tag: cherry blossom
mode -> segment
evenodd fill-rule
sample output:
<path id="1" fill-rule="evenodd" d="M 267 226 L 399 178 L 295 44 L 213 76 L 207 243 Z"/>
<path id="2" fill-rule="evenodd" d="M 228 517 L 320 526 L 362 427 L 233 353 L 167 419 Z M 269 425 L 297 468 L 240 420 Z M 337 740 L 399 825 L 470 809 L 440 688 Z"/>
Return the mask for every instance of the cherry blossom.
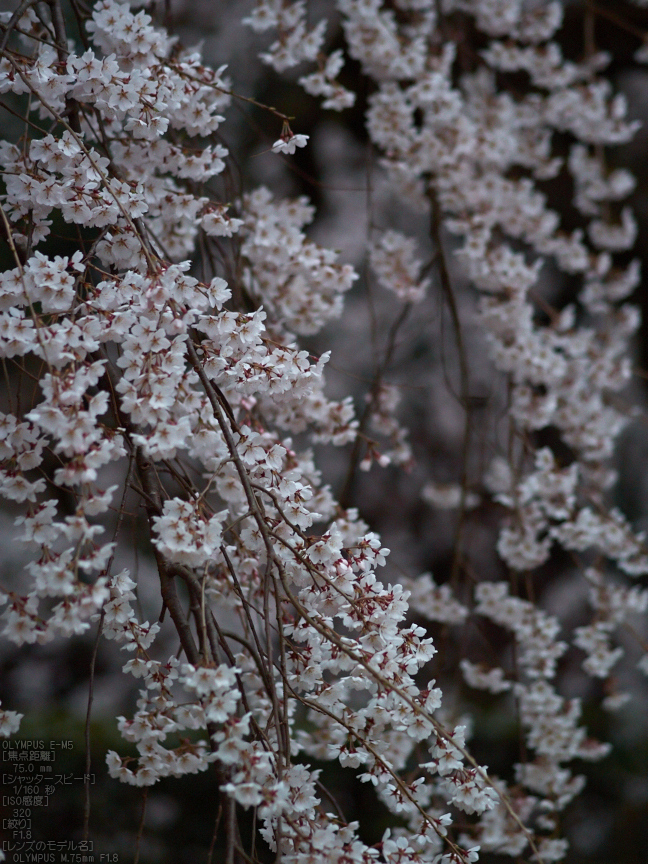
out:
<path id="1" fill-rule="evenodd" d="M 302 134 L 298 134 L 286 133 L 272 145 L 272 151 L 276 153 L 281 153 L 291 155 L 295 153 L 297 146 L 301 148 L 306 146 L 309 136 Z"/>

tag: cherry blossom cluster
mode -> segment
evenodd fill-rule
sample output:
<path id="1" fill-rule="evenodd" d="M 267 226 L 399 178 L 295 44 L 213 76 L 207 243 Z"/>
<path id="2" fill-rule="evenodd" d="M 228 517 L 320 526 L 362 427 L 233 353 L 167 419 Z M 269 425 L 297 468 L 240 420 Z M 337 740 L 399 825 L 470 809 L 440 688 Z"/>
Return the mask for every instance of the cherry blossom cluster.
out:
<path id="1" fill-rule="evenodd" d="M 2 584 L 3 634 L 18 645 L 83 634 L 92 626 L 129 656 L 121 672 L 142 681 L 134 715 L 117 717 L 118 730 L 138 756 L 106 755 L 110 777 L 145 788 L 165 777 L 213 771 L 226 812 L 220 838 L 227 861 L 258 860 L 241 847 L 236 818 L 252 807 L 262 840 L 283 861 L 470 864 L 482 850 L 545 863 L 565 859 L 560 814 L 585 785 L 572 762 L 604 758 L 610 747 L 587 736 L 580 699 L 562 693 L 557 666 L 575 648 L 585 673 L 609 684 L 605 708 L 618 709 L 627 697 L 610 680 L 624 653 L 620 628 L 648 609 L 648 591 L 627 582 L 648 574 L 646 539 L 609 500 L 614 445 L 628 418 L 613 398 L 631 379 L 628 349 L 640 316 L 626 301 L 640 279 L 638 265 L 614 258 L 632 247 L 638 227 L 624 200 L 635 183 L 628 171 L 607 168 L 603 149 L 630 140 L 637 127 L 602 73 L 611 58 L 594 50 L 580 62 L 566 61 L 554 37 L 562 21 L 562 3 L 528 4 L 520 0 L 369 0 L 331 2 L 345 47 L 326 52 L 334 24 L 309 22 L 304 1 L 259 0 L 245 22 L 258 34 L 277 33 L 260 58 L 278 73 L 308 65 L 298 83 L 326 109 L 349 109 L 358 95 L 339 82 L 347 58 L 360 66 L 367 99 L 366 130 L 392 196 L 405 202 L 430 231 L 419 238 L 390 223 L 373 232 L 367 256 L 372 279 L 403 308 L 391 331 L 393 349 L 401 322 L 440 285 L 461 342 L 459 292 L 471 293 L 492 364 L 508 387 L 509 441 L 495 441 L 496 455 L 476 494 L 467 484 L 427 484 L 421 496 L 429 506 L 477 513 L 486 503 L 504 515 L 494 545 L 508 580 L 474 572 L 457 547 L 451 581 L 439 585 L 429 572 L 416 578 L 387 567 L 389 551 L 354 506 L 338 502 L 316 459 L 314 445 L 350 446 L 352 469 L 412 465 L 414 449 L 398 416 L 401 393 L 379 369 L 357 418 L 353 398 L 329 399 L 324 374 L 330 353 L 314 356 L 299 342 L 339 318 L 359 273 L 306 235 L 315 213 L 307 198 L 279 199 L 266 187 L 225 195 L 228 158 L 219 130 L 235 92 L 224 67 L 213 69 L 156 23 L 147 5 L 98 0 L 86 17 L 74 3 L 84 49 L 67 37 L 61 0 L 44 8 L 28 3 L 0 18 L 6 37 L 0 60 L 0 92 L 25 103 L 26 131 L 20 141 L 0 143 L 2 231 L 13 262 L 0 276 L 0 351 L 10 385 L 0 423 L 0 493 L 17 508 L 18 538 L 30 558 L 23 572 Z M 468 645 L 459 665 L 465 684 L 512 705 L 527 752 L 506 777 L 493 776 L 470 755 L 471 724 L 428 671 L 439 651 L 422 622 L 453 628 L 485 620 L 502 634 L 516 661 L 487 662 Z M 311 760 L 333 761 L 367 783 L 393 819 L 379 843 L 365 841 L 359 824 L 334 811 Z M 557 548 L 571 553 L 594 615 L 570 633 L 529 587 Z M 123 522 L 145 525 L 159 608 L 145 615 L 138 595 L 147 578 L 124 566 Z M 540 185 L 568 175 L 582 227 L 566 233 Z M 289 157 L 311 140 L 274 108 L 266 108 L 283 133 L 263 158 Z M 555 309 L 542 271 L 547 264 L 582 285 L 574 301 Z M 457 56 L 468 28 L 478 28 L 483 46 L 470 61 Z M 16 734 L 21 714 L 1 710 L 0 734 Z M 521 93 L 498 88 L 509 72 L 527 78 Z M 468 359 L 462 345 L 462 407 L 468 410 Z M 573 141 L 566 159 L 553 152 L 555 132 Z M 73 252 L 49 254 L 58 236 L 72 237 Z M 561 447 L 540 446 L 536 433 L 550 428 Z M 455 279 L 450 247 L 464 275 Z"/>
<path id="2" fill-rule="evenodd" d="M 512 0 L 449 0 L 439 6 L 423 3 L 340 2 L 338 6 L 349 52 L 376 86 L 369 98 L 366 127 L 396 196 L 409 201 L 414 212 L 429 212 L 435 257 L 443 259 L 447 245 L 437 226 L 459 237 L 456 254 L 479 297 L 479 316 L 495 366 L 508 376 L 513 440 L 508 446 L 509 462 L 487 489 L 510 514 L 500 532 L 497 551 L 512 574 L 527 574 L 550 561 L 556 545 L 582 556 L 581 572 L 595 587 L 590 592 L 595 620 L 574 630 L 571 642 L 587 656 L 582 665 L 586 673 L 606 680 L 625 651 L 613 638 L 625 616 L 645 612 L 645 591 L 625 587 L 618 577 L 646 575 L 645 542 L 619 510 L 606 507 L 607 492 L 616 479 L 608 464 L 619 434 L 629 419 L 610 396 L 626 387 L 632 375 L 627 347 L 639 324 L 638 310 L 624 302 L 640 281 L 638 262 L 619 266 L 613 255 L 631 249 L 638 231 L 631 210 L 622 203 L 635 185 L 631 173 L 606 166 L 603 148 L 630 141 L 639 124 L 628 119 L 625 101 L 602 75 L 611 57 L 593 50 L 581 62 L 567 61 L 554 37 L 563 20 L 562 3 L 526 4 Z M 575 758 L 600 758 L 607 749 L 586 739 L 577 700 L 566 701 L 555 691 L 556 665 L 567 649 L 558 620 L 522 597 L 510 596 L 506 583 L 483 582 L 475 590 L 475 610 L 514 635 L 518 665 L 517 681 L 502 669 L 462 660 L 462 670 L 469 685 L 498 694 L 513 689 L 520 704 L 520 721 L 537 760 L 518 767 L 516 778 L 530 793 L 520 814 L 540 805 L 546 814 L 557 813 L 582 787 L 582 778 L 572 778 L 565 765 Z M 406 302 L 421 302 L 430 271 L 414 258 L 415 240 L 388 228 L 373 245 L 369 260 L 380 284 Z M 465 620 L 448 586 L 437 587 L 429 575 L 411 581 L 413 607 L 431 621 Z M 583 227 L 566 234 L 538 184 L 567 172 Z M 477 835 L 484 849 L 518 855 L 527 843 L 519 828 L 491 811 L 482 819 Z M 575 302 L 554 310 L 543 298 L 542 266 L 546 262 L 582 282 Z M 455 487 L 445 496 L 432 484 L 422 496 L 435 507 L 458 506 L 465 512 L 480 501 L 471 491 Z M 456 62 L 466 28 L 464 14 L 489 38 L 469 72 L 465 55 Z M 532 446 L 535 431 L 554 428 L 570 456 Z M 527 76 L 531 86 L 525 94 L 497 90 L 501 72 Z M 567 852 L 566 842 L 545 838 L 539 851 L 543 860 L 560 860 Z M 553 153 L 552 141 L 556 131 L 574 140 L 567 160 Z M 548 814 L 536 823 L 541 831 L 555 831 L 557 820 Z M 616 693 L 605 700 L 608 708 L 621 707 L 628 694 Z M 587 569 L 594 552 L 609 564 Z M 612 596 L 625 610 L 614 617 Z"/>
<path id="3" fill-rule="evenodd" d="M 5 635 L 19 643 L 81 633 L 95 620 L 105 637 L 132 655 L 122 669 L 143 682 L 134 716 L 117 718 L 121 735 L 137 748 L 138 757 L 106 756 L 110 775 L 136 787 L 215 766 L 221 794 L 243 807 L 255 807 L 266 843 L 299 862 L 319 851 L 373 861 L 380 851 L 359 841 L 356 825 L 331 818 L 316 787 L 317 772 L 293 761 L 299 751 L 359 766 L 395 814 L 408 813 L 418 853 L 431 860 L 448 848 L 456 861 L 476 861 L 476 850 L 461 847 L 448 835 L 447 805 L 473 814 L 493 807 L 497 796 L 484 769 L 469 760 L 461 730 L 449 731 L 435 718 L 442 692 L 431 684 L 421 691 L 413 678 L 435 652 L 419 626 L 405 624 L 408 592 L 375 577 L 388 552 L 353 511 L 339 511 L 308 450 L 299 450 L 286 434 L 309 433 L 313 442 L 352 443 L 357 431 L 351 399 L 331 403 L 323 394 L 325 355 L 315 360 L 297 345 L 294 334 L 312 334 L 342 311 L 342 296 L 357 278 L 352 268 L 306 238 L 302 229 L 313 216 L 307 201 L 277 202 L 262 188 L 232 203 L 219 200 L 209 184 L 224 170 L 226 149 L 212 140 L 231 96 L 222 72 L 206 68 L 197 53 L 178 48 L 145 12 L 110 0 L 96 4 L 85 27 L 89 47 L 80 55 L 29 8 L 17 32 L 25 48 L 4 53 L 1 90 L 31 97 L 36 117 L 51 120 L 53 130 L 22 145 L 3 144 L 4 218 L 16 265 L 2 275 L 2 356 L 17 363 L 42 362 L 37 391 L 3 415 L 3 493 L 23 508 L 21 538 L 34 552 L 19 590 L 3 589 Z M 126 570 L 110 575 L 119 533 L 111 513 L 127 518 L 115 495 L 123 484 L 139 493 L 159 574 L 163 613 L 159 622 L 142 621 L 135 607 L 137 584 Z M 240 268 L 232 287 L 219 275 L 199 280 L 186 259 L 199 239 L 216 251 L 224 239 L 234 242 Z M 50 257 L 38 246 L 51 235 L 56 219 L 92 234 L 71 257 Z M 429 741 L 428 760 L 415 781 L 399 776 L 419 742 Z M 58 500 L 47 495 L 45 454 L 56 458 L 51 480 L 74 505 L 74 515 L 65 515 Z M 160 653 L 165 615 L 172 621 L 184 658 Z M 223 635 L 219 607 L 239 623 L 239 650 Z M 306 58 L 312 56 L 298 23 L 282 22 Z M 312 715 L 312 733 L 295 728 L 299 703 Z M 5 711 L 4 726 L 13 733 L 19 715 Z M 386 835 L 382 851 L 408 848 Z M 175 587 L 182 580 L 191 603 L 187 610 Z M 346 704 L 355 690 L 364 704 L 351 711 Z M 378 397 L 377 418 L 390 400 L 386 389 Z M 307 136 L 290 136 L 287 143 L 303 145 Z M 99 541 L 111 527 L 113 540 Z"/>

